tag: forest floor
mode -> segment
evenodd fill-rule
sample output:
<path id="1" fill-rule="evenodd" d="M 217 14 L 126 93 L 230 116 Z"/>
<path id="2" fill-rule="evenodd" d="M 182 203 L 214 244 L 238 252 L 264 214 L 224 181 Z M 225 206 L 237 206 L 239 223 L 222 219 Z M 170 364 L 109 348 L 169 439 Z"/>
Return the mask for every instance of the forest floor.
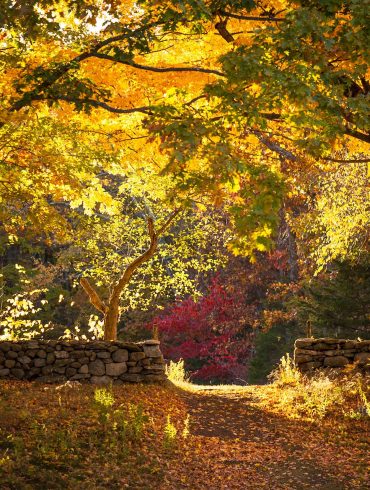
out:
<path id="1" fill-rule="evenodd" d="M 370 488 L 368 477 L 369 432 L 366 419 L 342 419 L 298 420 L 278 411 L 273 403 L 269 404 L 269 386 L 221 387 L 172 386 L 124 385 L 96 392 L 96 388 L 88 385 L 70 384 L 55 386 L 32 383 L 1 381 L 0 387 L 0 490 L 17 489 L 149 489 L 153 490 L 204 489 L 269 489 L 273 490 L 318 489 L 333 490 Z"/>

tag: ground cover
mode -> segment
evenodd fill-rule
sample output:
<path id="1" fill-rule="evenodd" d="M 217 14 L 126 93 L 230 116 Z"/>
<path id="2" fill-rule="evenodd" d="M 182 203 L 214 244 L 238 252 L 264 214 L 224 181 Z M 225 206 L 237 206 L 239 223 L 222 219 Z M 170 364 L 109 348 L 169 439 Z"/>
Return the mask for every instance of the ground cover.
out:
<path id="1" fill-rule="evenodd" d="M 368 418 L 361 394 L 353 392 L 353 399 L 333 399 L 320 414 L 304 396 L 294 399 L 294 383 L 239 387 L 233 386 L 200 387 L 186 383 L 163 385 L 124 385 L 106 389 L 72 383 L 56 386 L 5 380 L 0 385 L 0 479 L 2 489 L 121 489 L 276 489 L 367 489 Z M 307 406 L 305 410 L 296 410 L 297 406 Z M 285 400 L 283 393 L 290 393 Z"/>

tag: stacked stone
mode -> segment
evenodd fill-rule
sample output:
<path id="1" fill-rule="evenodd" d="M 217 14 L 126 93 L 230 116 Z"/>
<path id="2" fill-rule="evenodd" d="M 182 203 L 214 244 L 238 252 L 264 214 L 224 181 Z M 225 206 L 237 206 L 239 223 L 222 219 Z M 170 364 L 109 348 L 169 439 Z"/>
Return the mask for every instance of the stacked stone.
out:
<path id="1" fill-rule="evenodd" d="M 324 338 L 314 339 L 308 338 L 306 339 L 297 339 L 295 343 L 294 360 L 297 367 L 302 371 L 308 371 L 312 369 L 327 367 L 334 368 L 343 367 L 349 364 L 355 363 L 361 368 L 370 369 L 370 340 L 359 341 L 342 339 Z"/>
<path id="2" fill-rule="evenodd" d="M 0 342 L 0 378 L 27 380 L 34 380 L 47 383 L 60 382 L 69 380 L 87 382 L 104 385 L 110 383 L 121 384 L 125 382 L 161 382 L 165 380 L 165 363 L 157 340 L 148 340 L 141 343 L 93 341 L 55 341 L 32 340 L 12 342 L 4 341 Z"/>

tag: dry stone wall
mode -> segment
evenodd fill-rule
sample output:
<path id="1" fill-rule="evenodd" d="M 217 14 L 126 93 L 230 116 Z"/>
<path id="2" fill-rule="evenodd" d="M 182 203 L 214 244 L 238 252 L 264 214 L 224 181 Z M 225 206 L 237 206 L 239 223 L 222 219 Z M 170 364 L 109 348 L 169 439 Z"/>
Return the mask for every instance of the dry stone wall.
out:
<path id="1" fill-rule="evenodd" d="M 162 382 L 166 379 L 165 372 L 165 365 L 158 340 L 148 340 L 141 343 L 93 341 L 55 341 L 31 340 L 29 341 L 0 341 L 0 379 L 34 380 L 47 383 L 57 383 L 69 380 L 87 382 L 100 385 L 112 383 L 119 384 L 126 382 Z"/>
<path id="2" fill-rule="evenodd" d="M 294 357 L 295 365 L 302 371 L 308 371 L 312 369 L 325 367 L 334 368 L 344 367 L 348 364 L 357 363 L 358 366 L 367 370 L 370 369 L 370 340 L 359 341 L 342 339 L 324 338 L 315 339 L 311 338 L 305 339 L 297 339 L 295 343 Z"/>

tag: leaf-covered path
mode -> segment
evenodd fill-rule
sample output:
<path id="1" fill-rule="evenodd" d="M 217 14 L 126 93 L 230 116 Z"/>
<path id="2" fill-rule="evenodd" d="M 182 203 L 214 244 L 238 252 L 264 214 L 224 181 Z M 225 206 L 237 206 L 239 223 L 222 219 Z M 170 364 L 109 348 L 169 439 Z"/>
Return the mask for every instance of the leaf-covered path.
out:
<path id="1" fill-rule="evenodd" d="M 329 417 L 314 421 L 292 419 L 275 408 L 268 386 L 204 388 L 191 385 L 176 387 L 169 383 L 164 386 L 152 385 L 123 385 L 103 390 L 104 405 L 98 406 L 95 398 L 97 392 L 94 386 L 67 383 L 61 386 L 15 381 L 1 381 L 0 386 L 0 490 L 19 490 L 222 490 L 306 490 L 363 490 L 370 488 L 366 473 L 369 444 L 366 420 Z M 126 420 L 124 432 L 120 432 L 114 422 Z M 166 430 L 172 424 L 172 440 L 166 440 Z M 281 390 L 281 397 L 287 393 Z"/>
<path id="2" fill-rule="evenodd" d="M 234 390 L 229 387 L 223 388 L 205 388 L 195 391 L 185 391 L 180 395 L 189 411 L 191 423 L 191 433 L 196 439 L 196 448 L 182 454 L 182 464 L 176 467 L 176 471 L 167 474 L 164 489 L 186 488 L 207 489 L 283 489 L 287 490 L 314 489 L 337 490 L 355 488 L 370 488 L 366 475 L 366 452 L 354 448 L 352 439 L 354 436 L 361 447 L 361 441 L 366 444 L 366 434 L 355 434 L 339 433 L 336 427 L 323 426 L 319 423 L 291 420 L 264 410 L 255 399 L 255 387 Z"/>

